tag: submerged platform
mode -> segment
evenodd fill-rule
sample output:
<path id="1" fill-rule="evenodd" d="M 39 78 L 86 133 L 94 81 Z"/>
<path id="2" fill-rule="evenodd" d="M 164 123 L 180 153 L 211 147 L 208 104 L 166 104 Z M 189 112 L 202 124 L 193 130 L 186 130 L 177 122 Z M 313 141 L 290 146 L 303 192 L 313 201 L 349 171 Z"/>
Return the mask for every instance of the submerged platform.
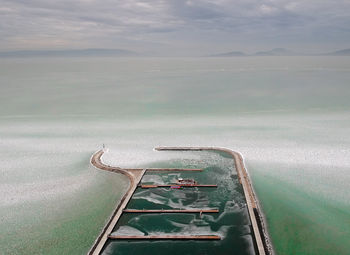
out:
<path id="1" fill-rule="evenodd" d="M 189 168 L 146 168 L 146 171 L 203 171 L 203 169 Z"/>
<path id="2" fill-rule="evenodd" d="M 129 188 L 104 228 L 88 253 L 96 255 L 101 253 L 108 239 L 131 240 L 209 240 L 219 240 L 222 238 L 217 235 L 153 235 L 132 235 L 128 236 L 122 235 L 113 235 L 111 234 L 122 213 L 212 213 L 218 213 L 218 209 L 200 209 L 178 210 L 173 209 L 169 210 L 147 210 L 125 209 L 137 187 L 146 188 L 169 187 L 177 186 L 178 187 L 217 187 L 217 185 L 203 184 L 184 184 L 152 185 L 139 184 L 146 171 L 203 171 L 203 169 L 175 168 L 150 168 L 142 169 L 138 168 L 132 169 L 128 169 L 106 165 L 100 160 L 105 150 L 100 150 L 93 155 L 90 162 L 97 168 L 108 171 L 124 174 L 129 178 L 130 182 Z M 228 153 L 233 158 L 239 181 L 242 185 L 250 219 L 252 226 L 252 231 L 256 244 L 258 254 L 262 255 L 269 254 L 273 254 L 272 247 L 268 237 L 264 221 L 247 172 L 244 165 L 243 159 L 240 153 L 225 148 L 209 147 L 159 147 L 154 150 L 161 151 L 215 151 Z"/>
<path id="3" fill-rule="evenodd" d="M 147 210 L 129 209 L 124 209 L 123 212 L 128 213 L 217 213 L 220 211 L 217 209 L 178 209 L 180 210 L 174 209 L 155 209 Z"/>
<path id="4" fill-rule="evenodd" d="M 138 240 L 221 240 L 221 237 L 217 235 L 158 235 L 136 236 L 113 235 L 112 235 L 108 235 L 110 239 L 129 240 L 133 239 L 133 240 L 137 239 Z"/>
<path id="5" fill-rule="evenodd" d="M 172 187 L 209 187 L 216 188 L 217 186 L 218 185 L 206 184 L 173 184 L 155 185 L 151 184 L 151 185 L 146 184 L 142 184 L 138 186 L 144 189 L 149 188 L 153 188 Z"/>

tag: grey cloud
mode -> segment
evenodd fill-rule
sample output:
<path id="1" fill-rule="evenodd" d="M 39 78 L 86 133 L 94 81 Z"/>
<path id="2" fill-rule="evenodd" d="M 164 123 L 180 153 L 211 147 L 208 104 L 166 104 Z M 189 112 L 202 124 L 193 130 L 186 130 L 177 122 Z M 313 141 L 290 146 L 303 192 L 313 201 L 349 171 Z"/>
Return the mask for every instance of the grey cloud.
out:
<path id="1" fill-rule="evenodd" d="M 196 45 L 197 50 L 210 46 L 219 49 L 229 47 L 229 43 L 245 47 L 247 43 L 253 41 L 257 46 L 271 44 L 271 46 L 300 45 L 311 42 L 313 36 L 315 44 L 332 43 L 334 47 L 348 43 L 350 38 L 350 2 L 343 0 L 296 0 L 292 1 L 282 0 L 154 0 L 147 1 L 129 0 L 82 0 L 72 1 L 64 0 L 60 1 L 46 0 L 0 0 L 0 50 L 31 48 L 108 47 L 116 47 L 130 45 L 152 51 L 162 45 L 169 50 L 182 47 L 182 49 Z M 151 48 L 154 41 L 154 49 Z"/>
<path id="2" fill-rule="evenodd" d="M 212 3 L 208 3 L 200 1 L 176 0 L 178 1 L 172 1 L 171 4 L 171 13 L 175 16 L 179 17 L 180 18 L 191 20 L 206 20 L 211 19 L 222 18 L 227 15 L 221 10 L 222 9 L 217 7 L 220 7 Z"/>

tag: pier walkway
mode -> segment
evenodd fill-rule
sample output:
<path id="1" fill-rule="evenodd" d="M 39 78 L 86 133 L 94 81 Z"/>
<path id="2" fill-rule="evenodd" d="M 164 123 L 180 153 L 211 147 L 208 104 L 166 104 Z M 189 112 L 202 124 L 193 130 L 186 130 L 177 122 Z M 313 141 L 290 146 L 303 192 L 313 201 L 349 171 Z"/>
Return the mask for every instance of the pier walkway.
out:
<path id="1" fill-rule="evenodd" d="M 215 187 L 216 189 L 217 185 L 201 184 L 174 184 L 158 185 L 150 185 L 142 184 L 138 186 L 144 189 L 149 188 L 153 188 L 170 187 Z"/>
<path id="2" fill-rule="evenodd" d="M 100 169 L 123 174 L 129 178 L 130 182 L 129 188 L 112 214 L 111 218 L 103 229 L 101 233 L 88 253 L 90 255 L 99 255 L 108 239 L 117 239 L 162 240 L 169 240 L 173 239 L 186 240 L 220 240 L 221 236 L 211 235 L 189 235 L 183 236 L 177 235 L 147 236 L 130 236 L 110 235 L 123 212 L 132 213 L 171 213 L 185 212 L 185 210 L 145 210 L 125 209 L 137 187 L 146 188 L 151 188 L 162 187 L 162 185 L 138 185 L 146 171 L 202 171 L 203 169 L 160 168 L 152 168 L 142 169 L 138 168 L 126 169 L 118 167 L 114 167 L 104 164 L 101 160 L 104 151 L 100 150 L 93 155 L 91 159 L 91 164 Z M 256 199 L 250 182 L 249 177 L 244 165 L 243 159 L 240 153 L 233 151 L 229 149 L 213 147 L 159 147 L 154 150 L 161 151 L 214 151 L 225 152 L 231 155 L 234 160 L 239 180 L 242 185 L 252 226 L 253 232 L 259 255 L 273 254 L 272 246 L 269 239 L 262 214 Z M 163 187 L 179 186 L 184 187 L 214 187 L 217 185 L 191 185 L 178 184 L 174 185 L 163 185 Z M 206 213 L 205 209 L 199 209 L 196 211 L 192 211 L 192 213 Z M 209 213 L 217 213 L 216 209 L 212 209 Z M 258 219 L 260 224 L 260 229 L 258 225 Z"/>
<path id="3" fill-rule="evenodd" d="M 145 170 L 150 171 L 195 171 L 200 172 L 204 170 L 202 169 L 186 168 L 148 168 Z"/>
<path id="4" fill-rule="evenodd" d="M 97 168 L 103 170 L 122 174 L 128 177 L 130 181 L 130 184 L 128 190 L 122 198 L 119 204 L 113 212 L 111 217 L 103 229 L 98 237 L 95 241 L 92 247 L 88 253 L 90 255 L 99 255 L 103 249 L 104 246 L 118 221 L 132 196 L 133 195 L 141 180 L 146 171 L 203 171 L 203 169 L 181 168 L 124 168 L 116 167 L 108 165 L 103 163 L 101 158 L 104 153 L 104 150 L 98 150 L 91 158 L 91 164 Z"/>
<path id="5" fill-rule="evenodd" d="M 124 209 L 123 212 L 128 213 L 217 213 L 220 211 L 217 209 L 177 209 L 152 209 L 148 210 L 142 209 L 141 210 L 137 209 Z"/>
<path id="6" fill-rule="evenodd" d="M 127 205 L 138 185 L 144 174 L 146 170 L 142 169 L 123 169 L 118 167 L 114 167 L 107 165 L 102 162 L 101 158 L 104 152 L 102 149 L 93 155 L 91 159 L 91 163 L 97 168 L 104 170 L 113 172 L 120 173 L 127 176 L 130 180 L 130 184 L 128 189 L 126 193 L 122 198 L 119 204 L 114 211 L 110 219 L 90 250 L 88 254 L 98 255 L 102 250 L 105 244 L 109 237 L 109 235 L 113 230 L 113 229 L 120 217 L 124 209 Z"/>
<path id="7" fill-rule="evenodd" d="M 273 253 L 272 249 L 267 233 L 264 223 L 263 218 L 257 203 L 252 186 L 251 185 L 248 174 L 245 168 L 242 155 L 239 153 L 229 149 L 224 148 L 212 147 L 158 147 L 154 150 L 161 151 L 218 151 L 227 153 L 232 156 L 234 160 L 236 169 L 240 183 L 242 184 L 244 193 L 253 230 L 253 232 L 256 242 L 259 255 L 264 255 L 267 253 Z M 258 223 L 258 219 L 261 225 L 261 229 L 259 228 Z M 257 214 L 256 216 L 255 211 Z"/>
<path id="8" fill-rule="evenodd" d="M 155 236 L 151 235 L 137 236 L 132 236 L 114 235 L 110 235 L 109 238 L 111 239 L 128 240 L 132 239 L 143 240 L 220 240 L 221 238 L 220 236 L 216 235 L 167 235 Z"/>

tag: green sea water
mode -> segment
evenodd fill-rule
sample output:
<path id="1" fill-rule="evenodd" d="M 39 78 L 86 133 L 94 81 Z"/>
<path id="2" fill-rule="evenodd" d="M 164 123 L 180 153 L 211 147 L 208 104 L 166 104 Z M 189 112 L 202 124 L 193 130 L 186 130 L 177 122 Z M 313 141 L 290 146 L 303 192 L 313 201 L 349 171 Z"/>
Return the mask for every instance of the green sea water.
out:
<path id="1" fill-rule="evenodd" d="M 256 245 L 249 218 L 242 187 L 238 180 L 237 173 L 234 167 L 234 160 L 228 156 L 224 157 L 216 153 L 204 152 L 194 153 L 185 151 L 179 159 L 173 159 L 167 165 L 185 168 L 201 167 L 204 172 L 175 172 L 171 173 L 149 172 L 143 177 L 142 184 L 164 184 L 175 183 L 179 178 L 196 180 L 199 184 L 217 184 L 218 188 L 183 188 L 178 190 L 169 188 L 146 189 L 138 188 L 126 208 L 131 209 L 218 209 L 220 213 L 209 214 L 203 213 L 203 215 L 187 213 L 175 214 L 132 214 L 124 213 L 111 234 L 116 235 L 217 235 L 221 237 L 221 241 L 150 241 L 111 241 L 106 245 L 103 254 L 159 254 L 166 250 L 170 254 L 243 254 L 256 254 Z"/>
<path id="2" fill-rule="evenodd" d="M 350 57 L 248 57 L 244 58 L 186 58 L 132 58 L 128 59 L 112 58 L 0 59 L 0 154 L 1 160 L 0 177 L 0 247 L 3 254 L 86 254 L 128 185 L 124 177 L 92 168 L 89 163 L 90 156 L 105 143 L 109 150 L 103 158 L 106 163 L 121 166 L 144 166 L 169 164 L 173 158 L 180 159 L 182 154 L 152 151 L 153 147 L 160 145 L 179 146 L 222 146 L 242 152 L 255 189 L 265 214 L 272 241 L 277 254 L 349 254 L 350 197 L 347 191 L 350 178 L 350 102 Z"/>

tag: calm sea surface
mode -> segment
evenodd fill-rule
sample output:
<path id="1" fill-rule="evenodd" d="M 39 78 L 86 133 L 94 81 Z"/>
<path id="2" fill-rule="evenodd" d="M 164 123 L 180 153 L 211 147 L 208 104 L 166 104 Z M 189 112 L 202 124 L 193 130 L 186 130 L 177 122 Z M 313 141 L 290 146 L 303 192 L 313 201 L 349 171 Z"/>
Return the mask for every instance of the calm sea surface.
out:
<path id="1" fill-rule="evenodd" d="M 90 156 L 105 143 L 110 151 L 103 157 L 106 163 L 121 166 L 147 166 L 171 164 L 175 160 L 180 164 L 187 164 L 181 153 L 153 152 L 152 148 L 159 145 L 182 146 L 199 146 L 203 145 L 227 147 L 242 152 L 255 189 L 264 211 L 275 250 L 279 254 L 348 254 L 350 247 L 350 196 L 348 191 L 350 176 L 350 57 L 245 57 L 239 58 L 158 58 L 130 59 L 111 58 L 0 59 L 0 216 L 0 247 L 3 254 L 83 254 L 87 252 L 128 185 L 126 177 L 97 170 L 89 165 Z M 225 168 L 225 161 L 216 162 L 216 169 Z M 204 164 L 206 160 L 196 157 L 195 164 Z M 167 222 L 182 225 L 175 219 L 163 219 Z M 249 241 L 241 248 L 249 251 Z M 136 198 L 143 196 L 138 191 Z M 186 220 L 192 223 L 191 215 Z"/>

